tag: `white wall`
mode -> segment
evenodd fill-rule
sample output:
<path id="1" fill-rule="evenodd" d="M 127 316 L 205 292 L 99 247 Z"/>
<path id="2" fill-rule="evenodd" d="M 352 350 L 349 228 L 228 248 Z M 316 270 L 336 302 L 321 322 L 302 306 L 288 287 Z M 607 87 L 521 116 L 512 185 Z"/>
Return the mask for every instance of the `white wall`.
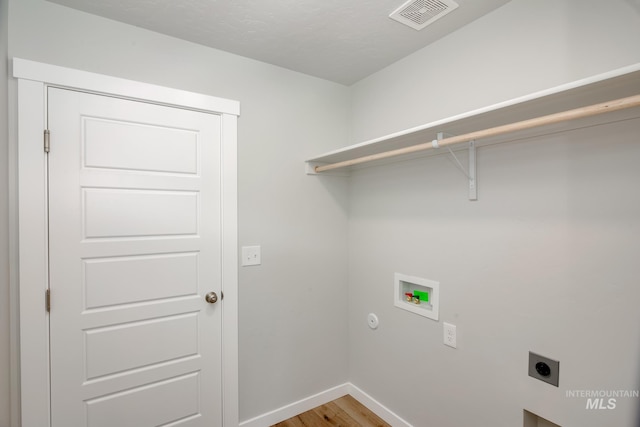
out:
<path id="1" fill-rule="evenodd" d="M 8 4 L 7 0 L 0 0 L 0 56 L 1 60 L 0 67 L 0 120 L 0 326 L 0 365 L 0 427 L 8 427 L 10 422 L 10 375 L 9 304 L 9 229 L 8 184 L 8 132 L 7 123 L 8 119 L 7 112 L 7 70 L 6 61 L 8 38 L 7 30 L 8 26 L 7 10 Z"/>
<path id="2" fill-rule="evenodd" d="M 347 305 L 345 297 L 347 264 L 346 249 L 347 224 L 346 201 L 346 182 L 310 180 L 304 174 L 304 159 L 348 143 L 349 89 L 340 85 L 75 11 L 41 0 L 9 0 L 9 56 L 33 60 L 239 100 L 241 104 L 239 127 L 239 245 L 262 245 L 262 267 L 240 268 L 240 420 L 247 419 L 345 382 L 347 378 Z M 0 328 L 0 424 L 5 425 L 7 358 L 5 310 L 3 306 Z M 0 218 L 4 218 L 6 182 L 0 177 Z M 2 276 L 0 304 L 4 304 L 7 287 Z M 0 264 L 7 264 L 5 249 L 0 246 Z M 327 316 L 326 307 L 331 307 L 331 315 Z M 16 108 L 14 96 L 10 108 Z"/>
<path id="3" fill-rule="evenodd" d="M 511 427 L 523 424 L 523 408 L 563 426 L 635 426 L 638 399 L 618 399 L 616 410 L 586 410 L 586 398 L 565 398 L 565 390 L 638 390 L 640 386 L 640 321 L 637 255 L 640 251 L 640 170 L 639 119 L 621 124 L 597 127 L 538 139 L 480 148 L 478 152 L 479 201 L 468 202 L 464 176 L 445 155 L 359 170 L 350 180 L 350 304 L 350 381 L 416 426 L 464 427 L 471 426 Z M 356 140 L 364 140 L 640 61 L 640 7 L 636 1 L 514 0 L 484 18 L 355 85 L 353 111 Z M 440 281 L 440 322 L 436 322 L 393 307 L 393 272 L 397 272 Z M 527 377 L 527 352 L 531 350 L 561 360 L 559 389 Z M 442 321 L 457 325 L 458 349 L 443 346 Z M 375 311 L 381 320 L 379 330 L 368 330 L 365 315 Z"/>
<path id="4" fill-rule="evenodd" d="M 353 128 L 355 143 L 468 111 L 617 68 L 640 61 L 640 0 L 512 0 L 511 2 L 422 50 L 353 85 Z"/>

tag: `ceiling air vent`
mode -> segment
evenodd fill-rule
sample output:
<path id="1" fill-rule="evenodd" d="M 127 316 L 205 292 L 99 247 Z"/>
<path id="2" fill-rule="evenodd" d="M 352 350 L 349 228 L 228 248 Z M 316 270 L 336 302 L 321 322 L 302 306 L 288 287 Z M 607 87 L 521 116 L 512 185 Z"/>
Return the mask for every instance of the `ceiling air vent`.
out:
<path id="1" fill-rule="evenodd" d="M 395 20 L 417 30 L 420 30 L 449 13 L 458 8 L 458 4 L 451 0 L 410 0 L 388 16 Z"/>

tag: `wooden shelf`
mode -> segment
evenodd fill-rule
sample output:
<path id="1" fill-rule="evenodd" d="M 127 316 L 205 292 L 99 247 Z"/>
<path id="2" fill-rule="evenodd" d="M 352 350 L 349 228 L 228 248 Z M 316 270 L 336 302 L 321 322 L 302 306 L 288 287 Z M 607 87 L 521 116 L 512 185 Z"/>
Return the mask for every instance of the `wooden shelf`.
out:
<path id="1" fill-rule="evenodd" d="M 446 135 L 458 135 L 517 122 L 590 105 L 640 94 L 640 63 L 535 93 L 409 129 L 326 153 L 306 161 L 307 174 L 347 175 L 350 170 L 404 160 L 416 157 L 448 153 L 446 149 L 440 148 L 347 167 L 332 171 L 317 173 L 315 167 L 413 146 L 431 141 L 436 138 L 437 133 L 442 132 Z M 634 108 L 553 124 L 476 141 L 477 147 L 510 141 L 622 120 L 640 117 L 640 108 Z M 469 144 L 452 145 L 452 150 L 466 149 Z"/>

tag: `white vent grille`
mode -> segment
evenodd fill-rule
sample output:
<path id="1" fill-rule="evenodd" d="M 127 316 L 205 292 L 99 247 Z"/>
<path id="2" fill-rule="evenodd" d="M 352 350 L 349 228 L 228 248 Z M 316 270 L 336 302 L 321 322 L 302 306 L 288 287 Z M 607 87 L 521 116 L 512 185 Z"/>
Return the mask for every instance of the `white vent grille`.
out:
<path id="1" fill-rule="evenodd" d="M 414 29 L 420 30 L 454 10 L 458 7 L 457 3 L 451 0 L 410 0 L 389 15 L 389 17 Z"/>

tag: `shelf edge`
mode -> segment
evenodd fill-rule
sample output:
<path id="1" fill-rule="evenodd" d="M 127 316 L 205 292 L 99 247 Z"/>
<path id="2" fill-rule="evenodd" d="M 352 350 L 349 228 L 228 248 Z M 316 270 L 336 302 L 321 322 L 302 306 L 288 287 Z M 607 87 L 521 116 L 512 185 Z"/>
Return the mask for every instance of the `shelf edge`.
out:
<path id="1" fill-rule="evenodd" d="M 606 72 L 532 93 L 466 112 L 400 131 L 359 143 L 340 148 L 306 160 L 307 164 L 312 164 L 331 163 L 322 159 L 327 157 L 346 153 L 363 147 L 370 146 L 390 140 L 408 135 L 432 128 L 448 124 L 482 114 L 531 101 L 570 90 L 640 71 L 640 63 L 636 63 L 630 65 Z M 311 174 L 317 174 L 314 169 Z"/>

